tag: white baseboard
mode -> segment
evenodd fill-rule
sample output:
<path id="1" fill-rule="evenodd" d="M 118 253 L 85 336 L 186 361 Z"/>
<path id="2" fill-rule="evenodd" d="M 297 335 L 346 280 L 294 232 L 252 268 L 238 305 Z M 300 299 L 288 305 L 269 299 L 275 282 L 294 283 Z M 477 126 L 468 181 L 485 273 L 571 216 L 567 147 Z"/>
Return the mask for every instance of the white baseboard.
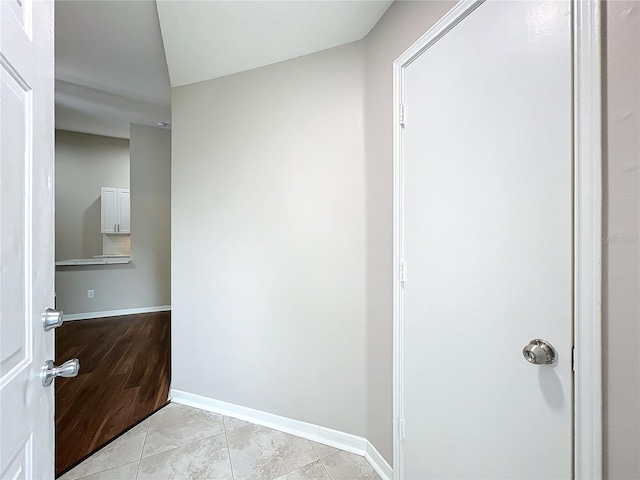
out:
<path id="1" fill-rule="evenodd" d="M 362 456 L 370 463 L 383 480 L 391 480 L 393 476 L 392 469 L 379 453 L 368 440 L 362 437 L 305 422 L 241 406 L 178 390 L 172 389 L 170 400 L 177 403 L 236 418 L 294 435 Z"/>
<path id="2" fill-rule="evenodd" d="M 367 440 L 366 450 L 364 456 L 381 478 L 383 480 L 393 480 L 393 469 L 386 461 L 373 445 Z"/>
<path id="3" fill-rule="evenodd" d="M 121 316 L 156 312 L 167 311 L 171 311 L 171 305 L 165 305 L 161 306 L 157 306 L 126 309 L 106 311 L 81 313 L 75 314 L 63 314 L 64 321 L 71 321 L 91 319 L 107 317 Z"/>

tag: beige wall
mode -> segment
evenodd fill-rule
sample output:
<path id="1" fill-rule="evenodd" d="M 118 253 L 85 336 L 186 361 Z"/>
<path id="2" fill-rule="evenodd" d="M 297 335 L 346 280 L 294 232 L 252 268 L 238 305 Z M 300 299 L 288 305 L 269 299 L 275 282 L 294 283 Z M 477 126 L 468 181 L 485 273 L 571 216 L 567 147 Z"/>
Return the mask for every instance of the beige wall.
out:
<path id="1" fill-rule="evenodd" d="M 365 209 L 363 113 L 364 85 L 364 56 L 361 43 L 357 43 L 215 80 L 172 89 L 173 140 L 173 247 L 172 314 L 173 388 L 361 435 L 366 435 L 365 268 Z"/>
<path id="2" fill-rule="evenodd" d="M 640 180 L 639 175 L 640 137 L 640 3 L 633 1 L 611 1 L 606 4 L 605 61 L 606 73 L 604 185 L 604 296 L 603 313 L 604 320 L 605 440 L 605 479 L 640 479 L 640 254 L 639 250 L 640 228 Z"/>
<path id="3" fill-rule="evenodd" d="M 131 243 L 132 264 L 67 267 L 56 267 L 56 284 L 57 306 L 67 314 L 75 314 L 170 305 L 170 132 L 155 128 L 132 126 L 130 141 L 92 135 L 58 131 L 56 137 L 56 259 L 85 258 L 102 253 L 102 238 L 100 232 L 100 186 L 130 187 L 132 228 Z M 83 221 L 81 231 L 94 240 L 90 247 L 78 245 L 78 238 L 72 238 L 67 225 L 78 225 L 78 217 Z M 74 194 L 87 191 L 85 200 L 78 200 Z M 87 300 L 87 289 L 95 290 L 95 298 Z M 119 177 L 111 169 L 112 163 L 119 166 Z M 114 156 L 120 160 L 112 162 Z"/>

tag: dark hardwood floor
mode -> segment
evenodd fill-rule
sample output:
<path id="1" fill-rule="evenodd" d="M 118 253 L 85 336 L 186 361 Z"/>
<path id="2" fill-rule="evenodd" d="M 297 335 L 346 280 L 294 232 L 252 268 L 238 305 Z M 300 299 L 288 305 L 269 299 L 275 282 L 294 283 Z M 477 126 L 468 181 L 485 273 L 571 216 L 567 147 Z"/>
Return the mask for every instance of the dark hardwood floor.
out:
<path id="1" fill-rule="evenodd" d="M 74 378 L 57 378 L 55 382 L 56 474 L 62 473 L 105 444 L 167 403 L 171 376 L 170 341 L 170 312 L 155 313 L 66 322 L 56 330 L 56 365 L 74 357 L 80 359 L 80 374 Z"/>

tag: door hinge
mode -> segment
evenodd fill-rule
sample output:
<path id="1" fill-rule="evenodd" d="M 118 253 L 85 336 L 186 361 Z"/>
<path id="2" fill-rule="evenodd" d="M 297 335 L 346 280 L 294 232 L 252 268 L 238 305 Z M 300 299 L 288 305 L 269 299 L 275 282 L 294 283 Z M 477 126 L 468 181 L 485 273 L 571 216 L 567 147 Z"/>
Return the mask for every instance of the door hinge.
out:
<path id="1" fill-rule="evenodd" d="M 399 267 L 399 279 L 401 283 L 404 283 L 405 281 L 405 266 L 404 262 L 400 262 Z"/>
<path id="2" fill-rule="evenodd" d="M 405 110 L 405 105 L 401 104 L 399 108 L 399 116 L 401 128 L 405 126 L 405 119 L 406 115 Z"/>
<path id="3" fill-rule="evenodd" d="M 405 438 L 405 420 L 404 418 L 400 418 L 398 421 L 398 431 L 400 439 L 400 440 L 404 440 Z"/>
<path id="4" fill-rule="evenodd" d="M 572 348 L 572 371 L 575 372 L 576 370 L 576 352 L 575 348 L 576 347 Z"/>

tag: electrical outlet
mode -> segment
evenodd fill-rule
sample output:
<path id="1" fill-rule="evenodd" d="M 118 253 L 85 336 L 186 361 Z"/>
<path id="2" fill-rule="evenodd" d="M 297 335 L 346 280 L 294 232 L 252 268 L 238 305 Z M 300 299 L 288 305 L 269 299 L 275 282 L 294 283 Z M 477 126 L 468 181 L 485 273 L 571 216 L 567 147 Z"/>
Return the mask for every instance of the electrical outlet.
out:
<path id="1" fill-rule="evenodd" d="M 92 299 L 90 298 L 94 298 L 95 294 L 94 290 L 92 289 L 88 290 L 87 291 L 87 298 Z"/>

